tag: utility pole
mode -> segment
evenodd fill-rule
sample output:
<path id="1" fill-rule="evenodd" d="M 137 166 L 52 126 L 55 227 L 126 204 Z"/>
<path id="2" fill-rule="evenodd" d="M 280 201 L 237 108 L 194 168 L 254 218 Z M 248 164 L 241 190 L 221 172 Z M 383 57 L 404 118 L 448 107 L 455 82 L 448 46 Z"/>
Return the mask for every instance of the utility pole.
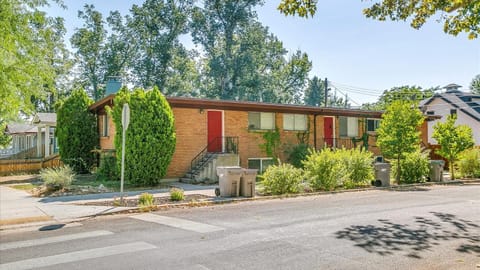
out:
<path id="1" fill-rule="evenodd" d="M 325 92 L 324 99 L 325 99 L 324 102 L 324 107 L 327 107 L 328 97 L 328 80 L 329 79 L 325 78 L 324 85 L 324 94 Z"/>

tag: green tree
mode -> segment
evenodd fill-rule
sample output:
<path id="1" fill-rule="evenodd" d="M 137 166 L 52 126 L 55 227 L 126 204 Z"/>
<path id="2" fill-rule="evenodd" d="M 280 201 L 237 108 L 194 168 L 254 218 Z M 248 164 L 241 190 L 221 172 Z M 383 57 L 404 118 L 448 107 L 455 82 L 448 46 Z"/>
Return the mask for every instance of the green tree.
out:
<path id="1" fill-rule="evenodd" d="M 480 95 L 480 74 L 478 75 L 476 75 L 472 80 L 470 84 L 470 88 L 472 92 L 472 93 Z"/>
<path id="2" fill-rule="evenodd" d="M 89 112 L 88 108 L 93 102 L 81 88 L 73 91 L 67 99 L 61 102 L 57 111 L 57 127 L 56 132 L 60 149 L 60 155 L 63 162 L 72 167 L 77 173 L 84 173 L 89 171 L 95 162 L 94 156 L 91 151 L 95 149 L 98 145 L 98 136 L 96 116 Z"/>
<path id="3" fill-rule="evenodd" d="M 446 122 L 438 122 L 433 126 L 434 130 L 432 136 L 437 141 L 441 148 L 436 152 L 440 155 L 444 157 L 449 160 L 451 179 L 455 179 L 454 172 L 454 163 L 458 157 L 461 152 L 474 146 L 474 142 L 473 137 L 472 130 L 469 126 L 465 125 L 460 125 L 454 126 L 457 118 L 456 114 L 448 115 Z"/>
<path id="4" fill-rule="evenodd" d="M 193 40 L 197 44 L 201 44 L 208 58 L 207 70 L 212 79 L 212 89 L 218 89 L 220 99 L 233 99 L 238 96 L 238 89 L 236 89 L 238 81 L 235 70 L 236 63 L 235 50 L 238 43 L 238 37 L 242 31 L 252 20 L 256 20 L 255 7 L 263 1 L 259 0 L 228 0 L 224 1 L 214 0 L 206 0 L 202 7 L 196 7 L 193 12 L 191 27 Z"/>
<path id="5" fill-rule="evenodd" d="M 309 61 L 307 54 L 298 50 L 293 54 L 291 55 L 289 61 L 280 69 L 280 73 L 277 78 L 279 92 L 277 95 L 280 103 L 289 103 L 302 104 L 303 92 L 305 87 L 308 81 L 308 73 L 310 72 L 312 65 L 311 61 Z"/>
<path id="6" fill-rule="evenodd" d="M 400 100 L 407 100 L 417 104 L 422 100 L 433 96 L 435 91 L 439 90 L 439 87 L 433 88 L 429 88 L 424 90 L 420 87 L 416 86 L 402 86 L 398 87 L 394 87 L 389 90 L 385 90 L 379 98 L 377 102 L 364 104 L 363 107 L 364 109 L 375 110 L 384 110 L 391 104 L 395 101 Z"/>
<path id="7" fill-rule="evenodd" d="M 176 139 L 173 113 L 170 106 L 165 98 L 155 86 L 152 91 L 146 91 L 138 89 L 131 93 L 124 87 L 117 94 L 114 100 L 114 106 L 112 114 L 116 129 L 115 139 L 114 142 L 117 153 L 121 153 L 122 149 L 122 132 L 121 119 L 123 104 L 128 103 L 130 108 L 130 123 L 126 133 L 125 158 L 125 179 L 136 185 L 151 186 L 159 183 L 159 181 L 166 173 L 175 149 Z M 122 159 L 118 159 L 118 167 Z"/>
<path id="8" fill-rule="evenodd" d="M 129 27 L 132 31 L 136 49 L 130 69 L 134 76 L 135 84 L 147 89 L 157 86 L 164 93 L 168 93 L 172 92 L 167 83 L 172 71 L 175 72 L 179 67 L 173 65 L 182 63 L 178 58 L 188 58 L 189 56 L 183 52 L 187 51 L 179 41 L 179 35 L 187 33 L 188 27 L 188 20 L 193 5 L 192 0 L 169 1 L 165 0 L 147 0 L 140 6 L 135 5 L 131 8 L 132 18 Z M 191 71 L 187 69 L 185 71 Z"/>
<path id="9" fill-rule="evenodd" d="M 400 184 L 401 166 L 400 162 L 406 153 L 410 153 L 415 151 L 419 145 L 420 141 L 420 133 L 418 129 L 424 120 L 421 111 L 412 102 L 397 100 L 387 107 L 386 111 L 382 116 L 382 120 L 378 129 L 377 130 L 378 139 L 377 140 L 377 144 L 380 148 L 383 155 L 387 158 L 396 159 L 396 182 Z"/>
<path id="10" fill-rule="evenodd" d="M 366 17 L 384 21 L 388 18 L 394 21 L 405 21 L 411 19 L 411 27 L 418 29 L 422 27 L 425 22 L 433 16 L 440 14 L 436 20 L 444 22 L 443 28 L 444 32 L 455 36 L 463 32 L 467 33 L 470 39 L 476 39 L 480 33 L 480 1 L 464 0 L 447 1 L 429 0 L 417 0 L 413 1 L 395 0 L 383 0 L 379 3 L 375 3 L 369 8 L 364 9 L 363 12 Z M 305 0 L 281 0 L 278 9 L 286 15 L 294 15 L 298 14 L 301 17 L 306 17 L 313 16 L 317 9 L 317 1 Z"/>
<path id="11" fill-rule="evenodd" d="M 75 55 L 77 59 L 81 74 L 80 78 L 83 82 L 83 86 L 89 91 L 94 100 L 100 99 L 103 95 L 105 90 L 101 85 L 104 81 L 105 69 L 105 65 L 103 56 L 106 36 L 105 23 L 101 12 L 96 11 L 94 5 L 84 5 L 84 11 L 78 11 L 78 17 L 84 21 L 84 24 L 82 28 L 77 29 L 70 39 L 72 46 L 76 51 Z"/>
<path id="12" fill-rule="evenodd" d="M 66 31 L 64 24 L 64 18 L 49 18 L 35 25 L 36 31 L 46 31 L 44 29 L 49 29 L 50 32 L 43 41 L 39 39 L 35 42 L 39 43 L 44 42 L 46 48 L 44 57 L 48 60 L 49 64 L 54 68 L 54 76 L 52 81 L 43 85 L 45 95 L 40 97 L 32 96 L 31 100 L 34 105 L 36 112 L 54 112 L 54 108 L 56 101 L 66 95 L 71 88 L 69 84 L 69 78 L 68 78 L 73 62 L 70 58 L 70 53 L 66 46 L 64 38 Z"/>
<path id="13" fill-rule="evenodd" d="M 305 105 L 316 106 L 318 107 L 323 105 L 324 103 L 324 93 L 325 95 L 324 85 L 323 81 L 316 76 L 313 77 L 313 78 L 308 81 L 308 85 L 305 91 L 305 95 L 304 100 Z"/>
<path id="14" fill-rule="evenodd" d="M 130 75 L 129 72 L 133 67 L 132 62 L 135 54 L 138 49 L 140 42 L 136 42 L 135 37 L 134 28 L 130 26 L 133 24 L 131 16 L 127 15 L 123 18 L 119 11 L 112 11 L 106 19 L 108 26 L 111 30 L 103 47 L 102 53 L 103 63 L 105 71 L 105 79 L 110 76 L 120 76 L 127 79 Z"/>
<path id="15" fill-rule="evenodd" d="M 201 45 L 206 53 L 206 59 L 202 62 L 201 89 L 201 94 L 210 98 L 232 99 L 279 103 L 302 103 L 303 93 L 311 66 L 307 54 L 297 51 L 288 56 L 288 52 L 283 46 L 282 42 L 257 20 L 256 14 L 251 9 L 261 1 L 227 1 L 217 5 L 215 1 L 207 1 L 204 6 L 195 9 L 191 26 L 195 43 Z"/>
<path id="16" fill-rule="evenodd" d="M 17 118 L 20 111 L 26 114 L 33 113 L 34 107 L 32 100 L 32 95 L 38 99 L 45 99 L 47 95 L 45 91 L 45 85 L 53 85 L 55 74 L 55 68 L 51 63 L 49 56 L 52 43 L 51 36 L 56 30 L 50 22 L 55 19 L 46 16 L 45 12 L 38 9 L 47 4 L 47 0 L 0 0 L 0 38 L 1 42 L 0 49 L 0 99 L 2 103 L 0 107 L 0 124 Z"/>

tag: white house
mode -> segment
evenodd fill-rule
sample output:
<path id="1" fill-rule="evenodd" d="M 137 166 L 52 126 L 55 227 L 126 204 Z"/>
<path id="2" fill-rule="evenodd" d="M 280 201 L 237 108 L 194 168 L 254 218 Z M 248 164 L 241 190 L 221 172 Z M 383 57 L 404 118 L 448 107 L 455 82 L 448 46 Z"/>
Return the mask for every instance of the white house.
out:
<path id="1" fill-rule="evenodd" d="M 7 158 L 11 157 L 18 158 L 33 158 L 46 157 L 58 153 L 58 145 L 56 141 L 55 131 L 56 123 L 56 113 L 37 113 L 34 117 L 31 123 L 11 123 L 6 125 L 5 133 L 11 136 L 12 138 L 11 146 L 6 149 L 1 149 L 0 154 L 0 158 Z"/>
<path id="2" fill-rule="evenodd" d="M 428 122 L 428 143 L 433 145 L 437 144 L 436 140 L 432 138 L 433 131 L 433 127 L 438 121 L 445 122 L 448 115 L 453 114 L 457 114 L 457 119 L 456 124 L 461 125 L 467 125 L 472 128 L 475 145 L 480 146 L 480 95 L 459 91 L 460 85 L 450 84 L 445 87 L 446 91 L 442 93 L 438 93 L 431 97 L 420 102 L 420 107 L 423 112 L 428 115 L 437 115 L 441 116 L 441 119 Z"/>

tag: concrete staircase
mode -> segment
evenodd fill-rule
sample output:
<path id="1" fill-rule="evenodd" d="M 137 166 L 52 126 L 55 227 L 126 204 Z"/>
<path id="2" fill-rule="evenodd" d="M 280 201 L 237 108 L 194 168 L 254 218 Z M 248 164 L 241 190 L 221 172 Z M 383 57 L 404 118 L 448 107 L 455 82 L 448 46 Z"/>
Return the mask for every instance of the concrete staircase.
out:
<path id="1" fill-rule="evenodd" d="M 209 153 L 207 153 L 201 158 L 199 162 L 182 177 L 179 180 L 184 183 L 195 184 L 202 183 L 211 184 L 218 183 L 218 177 L 215 169 L 219 166 L 239 166 L 239 158 L 238 154 Z"/>

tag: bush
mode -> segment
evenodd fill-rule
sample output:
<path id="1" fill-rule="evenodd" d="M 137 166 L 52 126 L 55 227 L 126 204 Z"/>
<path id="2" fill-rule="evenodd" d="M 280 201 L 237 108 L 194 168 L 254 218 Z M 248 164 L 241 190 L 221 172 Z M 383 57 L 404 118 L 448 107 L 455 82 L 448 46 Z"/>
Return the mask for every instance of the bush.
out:
<path id="1" fill-rule="evenodd" d="M 150 207 L 154 205 L 154 198 L 152 194 L 145 192 L 147 193 L 141 193 L 143 194 L 139 195 L 138 205 L 142 207 Z"/>
<path id="2" fill-rule="evenodd" d="M 173 188 L 171 189 L 170 190 L 170 199 L 173 201 L 181 201 L 185 199 L 184 192 L 184 190 L 179 188 Z"/>
<path id="3" fill-rule="evenodd" d="M 98 144 L 98 135 L 96 118 L 93 114 L 89 112 L 88 107 L 94 102 L 87 95 L 84 90 L 74 90 L 68 98 L 60 104 L 57 113 L 57 126 L 56 133 L 58 138 L 59 150 L 62 161 L 71 167 L 75 172 L 82 173 L 88 172 L 95 163 L 95 157 L 91 152 Z"/>
<path id="4" fill-rule="evenodd" d="M 117 169 L 117 165 L 116 156 L 112 153 L 103 153 L 100 159 L 100 165 L 97 171 L 97 177 L 110 180 L 118 180 L 119 178 L 119 170 Z"/>
<path id="5" fill-rule="evenodd" d="M 343 150 L 343 149 L 336 152 L 341 154 L 346 162 L 346 170 L 348 174 L 347 179 L 344 184 L 346 188 L 352 188 L 369 184 L 374 178 L 374 172 L 372 164 L 373 162 L 373 153 L 356 148 L 357 149 Z"/>
<path id="6" fill-rule="evenodd" d="M 367 185 L 374 177 L 372 162 L 373 160 L 373 154 L 367 151 L 363 151 L 359 148 L 347 150 L 348 149 L 342 149 L 333 150 L 326 148 L 320 151 L 311 151 L 304 163 L 303 161 L 305 173 L 313 189 L 332 190 L 338 186 L 342 185 L 346 188 L 354 188 L 360 186 Z"/>
<path id="7" fill-rule="evenodd" d="M 429 161 L 428 152 L 422 152 L 419 148 L 413 152 L 404 154 L 404 158 L 400 160 L 401 171 L 399 179 L 401 184 L 405 184 L 418 183 L 425 182 L 427 177 L 429 173 Z M 397 177 L 397 164 L 395 162 L 392 169 L 394 177 Z"/>
<path id="8" fill-rule="evenodd" d="M 309 146 L 306 144 L 301 143 L 293 146 L 285 152 L 288 154 L 287 162 L 291 164 L 297 168 L 303 168 L 303 164 L 302 161 L 304 161 L 308 155 Z"/>
<path id="9" fill-rule="evenodd" d="M 305 161 L 303 162 L 305 174 L 313 189 L 320 190 L 331 190 L 335 189 L 337 185 L 341 184 L 345 180 L 347 173 L 344 161 L 336 152 L 328 148 L 319 151 L 312 150 Z"/>
<path id="10" fill-rule="evenodd" d="M 480 177 L 480 149 L 470 149 L 465 151 L 460 154 L 459 159 L 456 163 L 457 168 L 458 167 L 460 175 L 463 177 Z"/>
<path id="11" fill-rule="evenodd" d="M 146 91 L 138 89 L 131 93 L 126 88 L 122 88 L 117 94 L 114 100 L 114 105 L 112 116 L 116 127 L 115 142 L 116 151 L 120 157 L 122 150 L 122 131 L 121 118 L 123 105 L 128 102 L 130 109 L 130 123 L 126 135 L 125 168 L 125 179 L 134 185 L 141 186 L 152 186 L 158 184 L 160 179 L 166 175 L 167 168 L 171 161 L 175 148 L 176 142 L 173 113 L 170 106 L 165 98 L 156 87 L 150 91 Z M 117 167 L 120 168 L 121 158 L 117 159 Z"/>
<path id="12" fill-rule="evenodd" d="M 44 185 L 46 186 L 49 191 L 54 191 L 61 190 L 70 186 L 74 178 L 75 174 L 71 168 L 67 165 L 61 167 L 55 168 L 45 168 L 40 171 L 40 178 L 44 181 Z"/>
<path id="13" fill-rule="evenodd" d="M 283 164 L 279 165 L 272 165 L 267 168 L 263 175 L 263 181 L 264 189 L 265 193 L 272 194 L 299 193 L 300 189 L 300 185 L 303 179 L 303 173 L 301 169 L 296 168 L 290 164 Z"/>

